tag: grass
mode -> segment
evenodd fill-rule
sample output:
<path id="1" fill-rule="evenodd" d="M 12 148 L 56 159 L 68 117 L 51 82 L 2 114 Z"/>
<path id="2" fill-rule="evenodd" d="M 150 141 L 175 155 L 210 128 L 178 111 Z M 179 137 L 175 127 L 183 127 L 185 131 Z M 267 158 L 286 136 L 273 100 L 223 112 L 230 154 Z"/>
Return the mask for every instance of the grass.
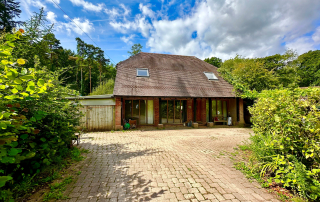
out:
<path id="1" fill-rule="evenodd" d="M 54 186 L 49 184 L 56 180 L 60 180 L 63 179 L 67 172 L 67 170 L 71 165 L 84 159 L 85 158 L 81 155 L 90 151 L 83 149 L 79 149 L 75 147 L 71 150 L 69 157 L 65 158 L 60 164 L 51 165 L 46 168 L 39 173 L 29 177 L 27 177 L 21 182 L 15 186 L 12 190 L 14 199 L 21 201 L 25 200 L 29 197 L 36 192 L 49 186 L 51 194 L 47 195 L 48 201 L 52 197 L 59 197 L 59 194 L 66 183 L 70 181 L 69 176 L 63 180 L 63 184 Z"/>
<path id="2" fill-rule="evenodd" d="M 59 183 L 55 183 L 51 185 L 49 185 L 50 189 L 50 191 L 45 194 L 43 200 L 44 201 L 48 201 L 52 199 L 58 200 L 63 199 L 67 199 L 67 198 L 63 193 L 66 189 L 66 185 L 70 184 L 72 182 L 73 178 L 74 177 L 70 176 L 66 178 L 61 182 Z"/>
<path id="3" fill-rule="evenodd" d="M 243 152 L 239 152 L 231 153 L 232 155 L 234 154 L 239 155 L 245 160 L 241 161 L 237 160 L 238 161 L 234 161 L 234 167 L 242 172 L 251 183 L 255 180 L 264 188 L 268 188 L 269 193 L 276 193 L 281 201 L 288 202 L 306 202 L 305 200 L 297 196 L 295 196 L 285 189 L 280 190 L 279 187 L 273 187 L 266 177 L 262 177 L 260 174 L 260 170 L 255 166 L 253 166 L 257 163 L 252 160 L 252 152 L 249 144 L 245 144 L 243 145 L 239 145 L 238 148 Z"/>

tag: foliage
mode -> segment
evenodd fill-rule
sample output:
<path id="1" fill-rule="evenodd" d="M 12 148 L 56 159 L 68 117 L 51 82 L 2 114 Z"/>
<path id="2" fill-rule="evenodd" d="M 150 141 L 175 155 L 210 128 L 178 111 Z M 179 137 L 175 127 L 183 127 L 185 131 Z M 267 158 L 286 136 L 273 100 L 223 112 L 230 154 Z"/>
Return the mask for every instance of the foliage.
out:
<path id="1" fill-rule="evenodd" d="M 249 110 L 252 115 L 253 128 L 255 135 L 251 137 L 251 148 L 256 159 L 261 164 L 257 164 L 262 176 L 268 176 L 269 180 L 285 187 L 290 188 L 298 192 L 302 197 L 314 200 L 320 199 L 320 120 L 320 113 L 319 109 L 320 101 L 320 89 L 316 88 L 300 89 L 293 89 L 267 90 L 261 92 L 256 103 Z"/>
<path id="2" fill-rule="evenodd" d="M 132 56 L 133 56 L 141 52 L 143 47 L 139 42 L 138 44 L 134 44 L 131 48 L 131 49 L 132 50 L 127 52 Z"/>
<path id="3" fill-rule="evenodd" d="M 109 64 L 109 60 L 104 57 L 104 52 L 99 48 L 89 44 L 87 44 L 79 38 L 76 39 L 77 43 L 77 54 L 69 49 L 65 49 L 61 46 L 60 42 L 53 33 L 54 25 L 49 25 L 43 9 L 41 9 L 39 13 L 35 13 L 29 20 L 24 23 L 25 34 L 20 38 L 14 49 L 14 55 L 20 58 L 24 58 L 26 62 L 25 67 L 28 68 L 33 68 L 35 65 L 35 57 L 39 58 L 39 63 L 38 68 L 45 69 L 54 72 L 60 72 L 59 78 L 62 82 L 61 85 L 65 86 L 69 85 L 71 89 L 77 90 L 83 95 L 88 95 L 92 89 L 99 85 L 103 80 L 115 78 L 115 68 Z"/>
<path id="4" fill-rule="evenodd" d="M 13 50 L 17 43 L 19 43 L 22 36 L 23 30 L 17 31 L 14 30 L 14 34 L 2 34 L 0 40 L 0 98 L 1 96 L 0 106 L 0 169 L 2 176 L 0 176 L 2 190 L 0 197 L 3 200 L 10 196 L 10 189 L 15 184 L 38 173 L 44 168 L 49 165 L 61 162 L 69 153 L 69 145 L 75 132 L 75 127 L 79 122 L 80 114 L 78 112 L 78 106 L 68 101 L 63 99 L 67 95 L 76 93 L 65 87 L 61 86 L 59 79 L 59 72 L 50 72 L 44 67 L 40 67 L 39 62 L 35 56 L 35 64 L 34 68 L 24 68 L 26 62 L 24 59 L 18 58 L 13 54 Z"/>
<path id="5" fill-rule="evenodd" d="M 220 68 L 222 64 L 222 60 L 220 58 L 216 57 L 210 57 L 212 58 L 208 58 L 204 59 L 204 61 L 210 64 L 219 68 Z"/>
<path id="6" fill-rule="evenodd" d="M 314 86 L 319 86 L 320 84 L 320 50 L 315 50 L 317 51 L 310 51 L 301 55 L 298 57 L 298 61 L 300 65 L 298 69 L 298 73 L 301 78 L 301 80 L 299 84 L 299 86 L 303 87 Z"/>
<path id="7" fill-rule="evenodd" d="M 50 185 L 50 192 L 46 193 L 44 196 L 43 202 L 44 201 L 48 201 L 52 199 L 59 200 L 64 199 L 68 199 L 66 198 L 68 197 L 64 196 L 63 191 L 67 190 L 66 189 L 66 185 L 70 184 L 72 182 L 73 178 L 74 177 L 70 176 L 66 178 L 62 181 L 63 182 L 52 184 L 54 185 Z"/>
<path id="8" fill-rule="evenodd" d="M 278 54 L 276 55 L 263 58 L 255 58 L 251 59 L 242 57 L 238 55 L 232 59 L 226 60 L 218 71 L 220 72 L 224 79 L 233 85 L 238 94 L 245 98 L 255 98 L 261 90 L 274 89 L 281 87 L 295 87 L 298 85 L 299 77 L 297 74 L 297 69 L 298 63 L 295 59 L 297 54 L 289 49 L 285 54 L 281 55 Z"/>
<path id="9" fill-rule="evenodd" d="M 15 0 L 1 0 L 0 5 L 0 30 L 2 31 L 11 32 L 11 30 L 21 24 L 23 23 L 20 21 L 16 21 L 15 18 L 19 17 L 21 12 L 20 8 L 19 10 L 20 4 L 19 6 L 20 2 L 16 2 Z"/>
<path id="10" fill-rule="evenodd" d="M 114 84 L 114 80 L 112 79 L 107 80 L 109 81 L 104 82 L 100 85 L 96 87 L 90 95 L 98 95 L 113 94 Z"/>

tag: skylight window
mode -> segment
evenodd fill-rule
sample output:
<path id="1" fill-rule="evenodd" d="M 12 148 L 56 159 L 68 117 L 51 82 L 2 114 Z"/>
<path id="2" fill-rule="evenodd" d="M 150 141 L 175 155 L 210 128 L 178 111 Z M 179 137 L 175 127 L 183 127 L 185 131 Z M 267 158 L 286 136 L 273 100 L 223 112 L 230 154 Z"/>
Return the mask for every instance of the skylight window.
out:
<path id="1" fill-rule="evenodd" d="M 137 77 L 149 77 L 149 73 L 147 68 L 137 68 Z"/>
<path id="2" fill-rule="evenodd" d="M 218 80 L 218 79 L 213 72 L 204 72 L 204 73 L 207 77 L 209 80 Z"/>

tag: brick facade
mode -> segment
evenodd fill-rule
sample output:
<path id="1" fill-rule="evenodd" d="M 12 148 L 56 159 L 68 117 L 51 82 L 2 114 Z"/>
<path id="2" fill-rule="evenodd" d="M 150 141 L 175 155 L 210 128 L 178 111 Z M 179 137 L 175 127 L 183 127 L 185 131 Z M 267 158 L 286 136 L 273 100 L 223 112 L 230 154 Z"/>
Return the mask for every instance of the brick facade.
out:
<path id="1" fill-rule="evenodd" d="M 187 122 L 191 121 L 192 119 L 193 121 L 193 99 L 188 99 L 187 102 Z"/>
<path id="2" fill-rule="evenodd" d="M 160 124 L 160 119 L 159 104 L 159 98 L 155 98 L 154 101 L 154 125 L 157 126 L 158 126 L 159 122 Z"/>
<path id="3" fill-rule="evenodd" d="M 201 102 L 201 121 L 204 123 L 208 122 L 206 120 L 206 99 L 202 99 Z"/>
<path id="4" fill-rule="evenodd" d="M 115 127 L 116 129 L 120 127 L 118 126 L 121 126 L 121 107 L 122 109 L 121 102 L 121 98 L 116 97 L 118 98 L 116 98 L 115 114 Z"/>

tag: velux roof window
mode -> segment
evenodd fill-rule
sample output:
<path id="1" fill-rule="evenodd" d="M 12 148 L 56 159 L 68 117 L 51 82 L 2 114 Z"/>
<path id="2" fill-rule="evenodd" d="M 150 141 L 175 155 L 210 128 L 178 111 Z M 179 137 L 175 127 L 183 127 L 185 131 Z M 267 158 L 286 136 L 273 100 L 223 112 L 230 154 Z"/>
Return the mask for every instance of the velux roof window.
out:
<path id="1" fill-rule="evenodd" d="M 149 77 L 149 72 L 147 68 L 137 68 L 137 77 Z"/>
<path id="2" fill-rule="evenodd" d="M 213 72 L 204 72 L 204 73 L 208 79 L 209 80 L 218 80 L 218 79 Z"/>

